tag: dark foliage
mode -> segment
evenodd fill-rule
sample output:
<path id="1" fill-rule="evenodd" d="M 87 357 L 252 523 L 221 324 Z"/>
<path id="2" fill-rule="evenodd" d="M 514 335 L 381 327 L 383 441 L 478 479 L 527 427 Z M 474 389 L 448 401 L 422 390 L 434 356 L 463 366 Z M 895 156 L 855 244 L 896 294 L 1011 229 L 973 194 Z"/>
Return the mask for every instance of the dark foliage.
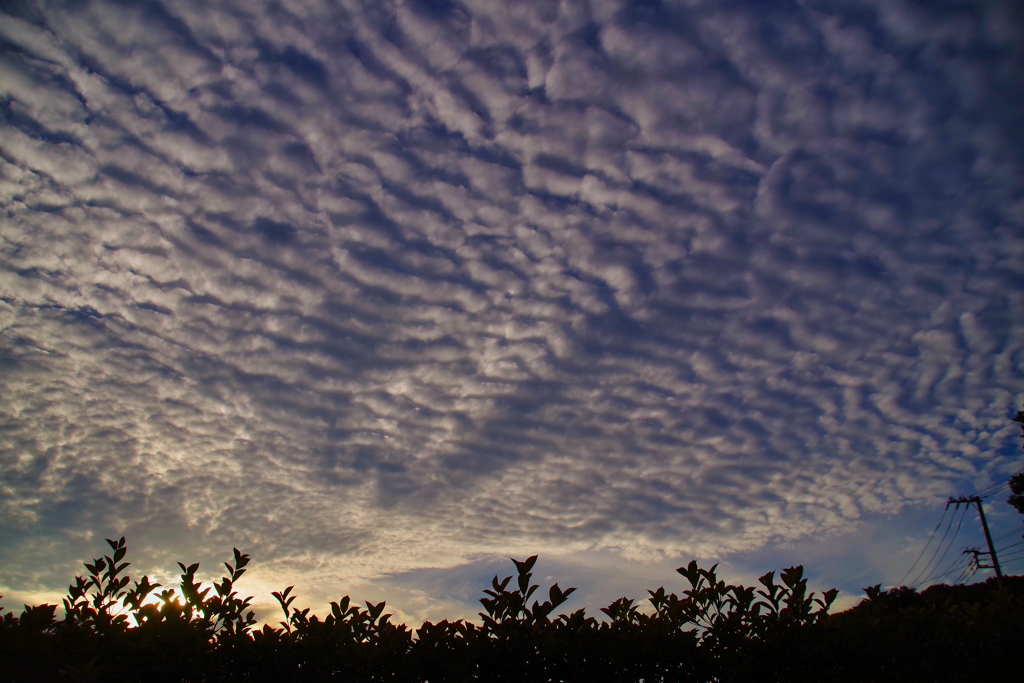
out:
<path id="1" fill-rule="evenodd" d="M 648 590 L 651 609 L 643 610 L 625 597 L 602 609 L 607 619 L 600 622 L 582 611 L 551 617 L 575 589 L 550 586 L 544 599 L 534 597 L 539 587 L 531 582 L 536 556 L 515 563 L 518 576 L 493 579 L 482 600 L 481 622 L 427 622 L 415 631 L 391 623 L 383 602 L 359 606 L 346 597 L 333 603 L 325 619 L 293 607 L 291 587 L 275 594 L 285 616 L 279 627 L 256 629 L 248 598 L 240 599 L 234 589 L 250 558 L 236 550 L 222 580 L 205 589 L 194 580 L 199 565 L 183 565 L 179 588 L 184 604 L 145 576 L 129 588 L 125 540 L 108 540 L 112 553 L 85 565 L 89 575 L 77 578 L 64 601 L 65 619 L 55 620 L 55 605 L 26 606 L 19 618 L 7 612 L 0 621 L 0 652 L 7 681 L 200 682 L 229 681 L 463 682 L 468 681 L 682 681 L 964 681 L 1013 672 L 1013 654 L 1024 629 L 1024 577 L 1008 577 L 1001 591 L 993 583 L 954 587 L 934 586 L 920 593 L 906 587 L 884 592 L 875 585 L 857 607 L 834 616 L 827 613 L 838 591 L 827 591 L 820 598 L 808 593 L 801 566 L 762 576 L 758 588 L 729 585 L 694 562 L 678 570 L 691 587 L 679 594 Z"/>
<path id="2" fill-rule="evenodd" d="M 1008 498 L 1007 502 L 1024 515 L 1024 470 L 1013 476 L 1009 480 L 1009 485 L 1012 495 Z M 1024 411 L 1018 411 L 1012 421 L 1020 423 L 1022 431 L 1022 438 L 1024 438 Z"/>

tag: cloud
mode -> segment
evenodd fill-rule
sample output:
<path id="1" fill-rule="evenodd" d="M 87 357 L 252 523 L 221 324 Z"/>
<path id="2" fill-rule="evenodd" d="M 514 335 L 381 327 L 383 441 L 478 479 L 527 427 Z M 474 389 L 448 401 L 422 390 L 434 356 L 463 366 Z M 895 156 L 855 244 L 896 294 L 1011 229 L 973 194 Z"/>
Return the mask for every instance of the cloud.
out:
<path id="1" fill-rule="evenodd" d="M 737 555 L 775 544 L 859 533 L 866 515 L 894 515 L 962 487 L 984 486 L 1018 467 L 1007 417 L 1023 399 L 1019 134 L 1014 113 L 1020 37 L 986 5 L 945 16 L 897 4 L 841 3 L 725 9 L 714 3 L 467 3 L 210 5 L 181 3 L 123 7 L 95 1 L 58 14 L 24 4 L 2 24 L 2 311 L 4 563 L 16 569 L 7 589 L 26 593 L 60 585 L 101 535 L 128 533 L 150 568 L 171 557 L 216 557 L 235 545 L 267 563 L 267 582 L 292 573 L 373 578 L 473 562 L 506 554 L 610 552 L 629 561 Z M 52 574 L 33 573 L 28 558 L 55 557 Z"/>

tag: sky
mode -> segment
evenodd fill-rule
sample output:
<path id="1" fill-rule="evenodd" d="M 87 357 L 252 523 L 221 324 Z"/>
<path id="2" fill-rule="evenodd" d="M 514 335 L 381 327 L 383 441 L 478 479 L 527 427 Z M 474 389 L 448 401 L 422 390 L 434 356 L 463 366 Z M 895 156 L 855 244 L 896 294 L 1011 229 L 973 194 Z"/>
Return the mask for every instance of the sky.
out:
<path id="1" fill-rule="evenodd" d="M 982 492 L 993 533 L 1012 546 L 1023 522 L 998 485 L 1024 465 L 1015 413 L 1024 401 L 1024 21 L 1017 2 L 705 1 L 281 0 L 107 2 L 4 2 L 0 33 L 0 605 L 55 603 L 109 538 L 127 537 L 131 575 L 176 582 L 176 562 L 199 562 L 208 581 L 236 547 L 254 558 L 238 588 L 273 622 L 272 592 L 294 584 L 299 604 L 323 615 L 330 599 L 383 600 L 404 623 L 474 616 L 491 577 L 512 574 L 510 559 L 540 554 L 535 579 L 580 588 L 566 607 L 595 615 L 616 597 L 689 588 L 674 570 L 693 558 L 748 586 L 767 571 L 803 563 L 815 589 L 841 588 L 840 605 L 852 606 L 865 586 L 928 579 L 984 542 L 974 509 L 944 510 L 948 496 Z M 931 533 L 960 528 L 933 570 L 912 565 Z"/>

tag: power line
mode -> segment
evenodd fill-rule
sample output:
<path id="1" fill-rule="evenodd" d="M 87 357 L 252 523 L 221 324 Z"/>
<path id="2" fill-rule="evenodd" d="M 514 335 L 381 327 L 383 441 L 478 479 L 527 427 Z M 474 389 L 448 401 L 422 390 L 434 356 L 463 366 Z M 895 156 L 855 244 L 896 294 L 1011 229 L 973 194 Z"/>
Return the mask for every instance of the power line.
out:
<path id="1" fill-rule="evenodd" d="M 1001 552 L 1006 549 L 1011 548 L 1022 545 L 1024 545 L 1024 541 L 1020 541 L 1016 543 L 1015 543 L 1005 546 L 1002 548 L 997 549 L 997 552 Z"/>
<path id="2" fill-rule="evenodd" d="M 1024 532 L 1024 526 L 1018 528 L 1005 533 L 993 539 L 995 541 L 1001 540 L 1009 536 L 1018 534 L 1020 532 Z"/>
<path id="3" fill-rule="evenodd" d="M 961 574 L 971 569 L 970 564 L 962 566 L 957 566 L 944 573 L 932 578 L 933 583 L 934 582 L 957 571 L 961 571 Z"/>
<path id="4" fill-rule="evenodd" d="M 1004 482 L 994 488 L 990 487 L 972 495 L 981 498 L 987 498 L 992 496 L 998 493 L 1009 486 L 1009 482 Z"/>
<path id="5" fill-rule="evenodd" d="M 955 539 L 960 530 L 963 520 L 966 515 L 967 508 L 965 508 L 959 519 L 957 527 L 948 545 L 936 565 L 935 571 L 937 571 L 949 550 L 952 546 Z M 925 579 L 918 583 L 924 583 L 939 577 L 930 576 L 929 578 Z M 950 523 L 952 523 L 952 519 L 951 517 Z M 940 546 L 941 548 L 941 541 Z"/>
<path id="6" fill-rule="evenodd" d="M 1024 561 L 1024 555 L 1023 555 L 1021 556 L 1020 556 L 1008 559 L 1005 564 L 1011 564 L 1016 563 L 1022 561 Z M 1019 571 L 1019 564 L 1018 567 L 1017 571 Z"/>
<path id="7" fill-rule="evenodd" d="M 949 521 L 942 537 L 932 556 L 924 568 L 915 578 L 915 580 L 910 584 L 915 587 L 921 583 L 920 578 L 927 575 L 929 568 L 941 549 L 950 530 L 957 512 L 954 512 Z"/>
<path id="8" fill-rule="evenodd" d="M 965 566 L 962 572 L 955 583 L 957 585 L 964 585 L 973 578 L 977 571 L 977 568 L 969 564 L 970 565 Z"/>
<path id="9" fill-rule="evenodd" d="M 948 505 L 936 526 L 933 530 L 928 540 L 915 561 L 904 576 L 896 585 L 905 585 L 904 582 L 916 566 L 926 551 L 942 522 L 948 509 Z M 952 522 L 952 516 L 950 522 Z"/>
<path id="10" fill-rule="evenodd" d="M 963 564 L 967 551 L 964 551 L 959 558 L 955 559 L 952 564 L 950 569 L 949 569 L 943 573 L 936 576 L 929 577 L 928 581 L 933 581 L 946 576 L 958 570 L 962 570 L 962 573 L 970 569 L 971 563 L 969 557 L 966 565 Z"/>
<path id="11" fill-rule="evenodd" d="M 973 576 L 973 570 L 975 570 L 973 561 L 969 560 L 967 565 L 963 567 L 961 572 L 954 583 L 956 585 L 964 583 L 967 579 L 969 575 Z"/>
<path id="12" fill-rule="evenodd" d="M 918 584 L 924 584 L 944 576 L 946 574 L 939 574 L 937 578 L 934 572 L 939 570 L 939 566 L 942 566 L 942 560 L 946 559 L 946 555 L 953 546 L 953 541 L 956 541 L 956 536 L 964 522 L 964 518 L 967 514 L 966 508 L 956 523 L 956 529 L 953 533 L 953 537 L 949 539 L 949 544 L 939 557 L 939 561 L 935 563 L 935 569 L 928 578 L 922 581 L 918 582 Z M 941 548 L 942 544 L 940 542 L 939 547 Z M 948 521 L 952 522 L 952 518 Z"/>
<path id="13" fill-rule="evenodd" d="M 954 585 L 960 585 L 967 581 L 977 570 L 977 556 L 970 554 L 972 549 L 964 549 L 961 555 L 961 559 L 966 558 L 967 562 L 962 568 L 960 573 L 954 583 Z"/>
<path id="14" fill-rule="evenodd" d="M 1008 557 L 1016 559 L 1020 559 L 1019 557 L 1015 558 L 1013 557 L 1016 556 L 1024 556 L 1024 549 L 1023 549 L 1007 554 L 1006 558 L 1007 557 Z"/>
<path id="15" fill-rule="evenodd" d="M 988 497 L 995 494 L 1000 489 L 1008 485 L 1009 479 L 1010 479 L 1019 474 L 1024 473 L 1024 469 L 1014 473 L 1013 473 L 982 489 L 970 495 L 980 497 Z M 996 490 L 989 491 L 989 489 L 994 489 Z"/>

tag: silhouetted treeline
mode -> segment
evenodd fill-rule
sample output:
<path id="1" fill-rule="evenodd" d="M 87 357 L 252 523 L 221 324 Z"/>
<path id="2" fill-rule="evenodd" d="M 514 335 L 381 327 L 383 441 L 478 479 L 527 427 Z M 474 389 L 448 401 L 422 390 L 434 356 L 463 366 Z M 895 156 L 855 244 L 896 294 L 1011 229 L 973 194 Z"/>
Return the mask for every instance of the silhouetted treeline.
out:
<path id="1" fill-rule="evenodd" d="M 236 550 L 224 578 L 205 590 L 194 580 L 198 565 L 181 566 L 180 603 L 171 591 L 145 578 L 128 587 L 125 540 L 111 541 L 112 554 L 86 564 L 88 576 L 77 577 L 64 600 L 65 619 L 55 620 L 55 605 L 26 606 L 19 618 L 7 612 L 0 621 L 0 670 L 6 681 L 196 682 L 231 681 L 451 682 L 480 681 L 669 682 L 758 681 L 976 681 L 985 676 L 1019 676 L 1021 636 L 1024 632 L 1024 577 L 1006 577 L 1002 589 L 992 580 L 970 586 L 934 586 L 920 593 L 904 587 L 886 593 L 873 586 L 859 606 L 832 616 L 827 612 L 838 591 L 808 595 L 801 566 L 762 576 L 757 588 L 729 585 L 694 562 L 677 570 L 691 586 L 679 594 L 648 590 L 651 609 L 643 611 L 625 597 L 602 609 L 607 619 L 599 621 L 581 611 L 552 616 L 573 590 L 554 585 L 538 597 L 531 581 L 535 557 L 515 562 L 518 575 L 494 580 L 482 599 L 481 622 L 427 622 L 414 631 L 392 623 L 383 603 L 358 606 L 347 597 L 331 604 L 331 613 L 322 618 L 292 607 L 291 588 L 275 593 L 285 616 L 279 627 L 255 628 L 249 598 L 240 598 L 234 588 L 250 558 Z"/>

